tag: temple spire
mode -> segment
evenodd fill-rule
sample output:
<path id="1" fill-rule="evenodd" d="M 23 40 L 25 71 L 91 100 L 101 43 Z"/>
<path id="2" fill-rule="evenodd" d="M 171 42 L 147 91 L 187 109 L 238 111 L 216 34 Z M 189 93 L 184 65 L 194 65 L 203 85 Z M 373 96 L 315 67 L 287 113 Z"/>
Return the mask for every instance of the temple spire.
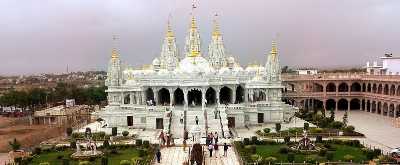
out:
<path id="1" fill-rule="evenodd" d="M 186 38 L 185 49 L 185 53 L 187 57 L 194 57 L 201 56 L 200 51 L 201 47 L 200 42 L 200 35 L 197 28 L 198 28 L 194 14 L 194 9 L 197 8 L 194 2 L 194 0 L 192 6 L 192 7 L 190 29 L 189 28 L 189 33 Z"/>
<path id="2" fill-rule="evenodd" d="M 111 54 L 111 58 L 114 59 L 118 59 L 119 57 L 119 56 L 118 52 L 116 48 L 116 44 L 117 36 L 115 35 L 113 35 L 113 46 Z"/>
<path id="3" fill-rule="evenodd" d="M 178 52 L 177 47 L 175 40 L 175 37 L 173 31 L 171 27 L 170 18 L 171 17 L 170 15 L 167 23 L 167 27 L 165 37 L 161 48 L 161 52 L 159 60 L 160 60 L 160 66 L 162 69 L 166 69 L 171 70 L 175 69 L 179 60 Z"/>
<path id="4" fill-rule="evenodd" d="M 220 30 L 220 28 L 217 21 L 218 14 L 216 14 L 215 13 L 213 23 L 214 21 L 214 25 L 212 33 L 211 41 L 208 48 L 208 59 L 212 67 L 217 70 L 224 67 L 228 65 L 228 58 L 226 55 L 225 47 L 224 46 L 222 36 Z"/>

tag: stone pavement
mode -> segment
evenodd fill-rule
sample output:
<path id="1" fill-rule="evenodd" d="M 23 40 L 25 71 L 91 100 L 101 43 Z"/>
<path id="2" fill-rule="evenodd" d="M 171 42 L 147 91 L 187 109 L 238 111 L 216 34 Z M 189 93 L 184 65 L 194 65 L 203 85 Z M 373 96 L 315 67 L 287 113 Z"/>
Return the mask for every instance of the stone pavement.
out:
<path id="1" fill-rule="evenodd" d="M 385 152 L 389 152 L 392 148 L 400 147 L 400 128 L 393 127 L 392 118 L 384 116 L 367 112 L 361 111 L 350 111 L 348 114 L 348 125 L 354 125 L 357 131 L 364 134 L 367 137 L 364 139 L 359 139 L 363 142 L 368 146 L 380 148 Z M 344 113 L 343 111 L 337 111 L 336 114 L 336 120 L 341 121 Z"/>
<path id="2" fill-rule="evenodd" d="M 206 158 L 205 159 L 205 165 L 239 165 L 239 163 L 235 154 L 232 148 L 230 146 L 227 152 L 227 156 L 223 156 L 223 146 L 219 146 L 219 150 L 216 151 L 218 152 L 213 151 L 213 157 L 209 157 L 209 152 L 207 147 L 205 146 L 203 146 L 205 153 Z"/>
<path id="3" fill-rule="evenodd" d="M 164 165 L 182 165 L 185 160 L 187 160 L 188 156 L 188 149 L 187 147 L 185 152 L 183 149 L 183 147 L 170 147 L 166 148 L 166 147 L 161 149 L 161 158 L 162 158 L 160 163 L 154 163 L 157 165 L 161 164 Z"/>

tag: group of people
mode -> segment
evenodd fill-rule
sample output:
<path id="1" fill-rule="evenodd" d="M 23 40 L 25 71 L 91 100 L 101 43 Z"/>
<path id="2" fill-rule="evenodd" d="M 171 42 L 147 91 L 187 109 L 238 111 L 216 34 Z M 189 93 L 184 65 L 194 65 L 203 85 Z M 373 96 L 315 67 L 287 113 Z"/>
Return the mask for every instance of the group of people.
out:
<path id="1" fill-rule="evenodd" d="M 170 134 L 168 133 L 164 133 L 162 130 L 159 136 L 160 144 L 161 146 L 165 146 L 166 145 L 167 147 L 171 146 L 171 141 L 173 144 L 173 140 Z"/>
<path id="2" fill-rule="evenodd" d="M 208 134 L 206 140 L 206 144 L 208 147 L 209 152 L 209 156 L 211 157 L 213 156 L 213 152 L 215 152 L 215 157 L 218 157 L 218 153 L 217 155 L 219 149 L 218 142 L 219 139 L 218 134 L 216 131 L 213 135 L 213 133 Z M 227 156 L 228 145 L 225 143 L 224 142 L 223 148 L 224 152 L 223 156 Z"/>

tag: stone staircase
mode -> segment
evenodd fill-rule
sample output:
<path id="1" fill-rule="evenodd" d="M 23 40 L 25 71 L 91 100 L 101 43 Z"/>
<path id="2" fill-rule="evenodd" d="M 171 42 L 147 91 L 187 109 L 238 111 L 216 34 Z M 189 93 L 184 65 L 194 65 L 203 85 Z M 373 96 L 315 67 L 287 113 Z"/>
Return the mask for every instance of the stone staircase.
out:
<path id="1" fill-rule="evenodd" d="M 183 110 L 173 110 L 172 112 L 171 129 L 171 133 L 174 138 L 183 138 L 184 130 L 184 124 L 182 123 L 180 123 L 181 114 L 185 113 L 184 112 Z"/>
<path id="2" fill-rule="evenodd" d="M 200 136 L 205 137 L 206 135 L 206 122 L 204 114 L 204 111 L 200 108 L 197 110 L 188 110 L 186 113 L 186 128 L 189 132 L 189 134 L 191 129 L 195 124 L 196 126 L 196 119 L 195 121 L 196 116 L 198 117 L 199 121 L 198 125 L 200 126 L 202 135 Z"/>
<path id="3" fill-rule="evenodd" d="M 228 118 L 226 113 L 226 109 L 224 107 L 220 107 L 219 109 L 218 107 L 220 118 L 220 122 L 221 128 L 222 130 L 220 131 L 224 133 L 224 137 L 226 138 L 230 137 L 230 135 L 228 125 Z"/>
<path id="4" fill-rule="evenodd" d="M 222 137 L 223 129 L 221 127 L 221 122 L 219 114 L 215 114 L 216 108 L 208 108 L 207 111 L 207 119 L 208 129 L 208 133 L 213 133 L 213 135 L 216 131 L 218 133 L 219 137 Z"/>

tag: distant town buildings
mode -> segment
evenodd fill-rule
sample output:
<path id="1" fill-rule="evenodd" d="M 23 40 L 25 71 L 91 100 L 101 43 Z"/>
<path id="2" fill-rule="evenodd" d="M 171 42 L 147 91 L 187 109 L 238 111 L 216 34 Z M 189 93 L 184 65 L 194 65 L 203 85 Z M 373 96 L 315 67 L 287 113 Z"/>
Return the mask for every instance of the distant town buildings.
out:
<path id="1" fill-rule="evenodd" d="M 366 70 L 368 74 L 375 75 L 400 75 L 400 57 L 393 57 L 392 54 L 385 54 L 385 56 L 379 58 L 382 60 L 382 64 L 380 66 L 377 61 L 374 61 L 372 64 L 369 62 L 366 63 Z"/>

